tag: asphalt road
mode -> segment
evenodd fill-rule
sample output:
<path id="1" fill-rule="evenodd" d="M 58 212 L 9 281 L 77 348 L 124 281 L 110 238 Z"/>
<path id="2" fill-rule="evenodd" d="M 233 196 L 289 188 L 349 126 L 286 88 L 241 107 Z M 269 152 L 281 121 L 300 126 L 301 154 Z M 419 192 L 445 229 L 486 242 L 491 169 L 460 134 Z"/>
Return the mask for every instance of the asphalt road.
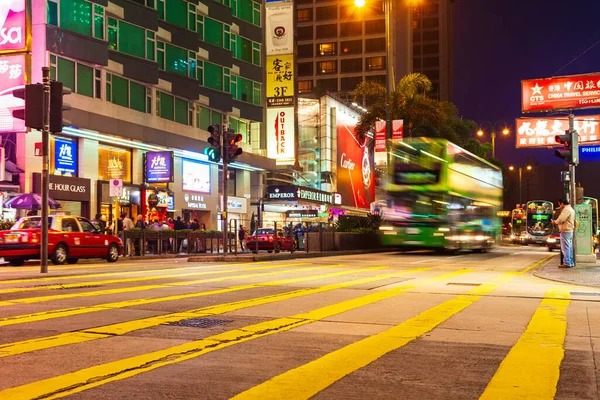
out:
<path id="1" fill-rule="evenodd" d="M 50 275 L 39 275 L 37 267 L 0 267 L 0 399 L 41 399 L 67 397 L 77 399 L 433 399 L 550 399 L 598 399 L 600 290 L 557 283 L 533 277 L 529 272 L 549 256 L 546 250 L 530 247 L 503 247 L 491 253 L 439 256 L 429 253 L 386 253 L 245 264 L 203 264 L 174 259 L 51 267 Z"/>

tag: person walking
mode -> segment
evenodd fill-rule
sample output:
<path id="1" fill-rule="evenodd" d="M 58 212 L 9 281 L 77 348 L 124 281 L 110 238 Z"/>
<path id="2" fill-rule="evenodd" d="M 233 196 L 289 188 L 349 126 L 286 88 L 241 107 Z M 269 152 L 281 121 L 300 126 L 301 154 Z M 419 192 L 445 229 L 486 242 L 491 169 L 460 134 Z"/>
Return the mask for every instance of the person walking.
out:
<path id="1" fill-rule="evenodd" d="M 241 224 L 238 231 L 238 238 L 241 250 L 242 252 L 246 251 L 244 249 L 244 242 L 246 238 L 247 234 L 246 230 Z"/>
<path id="2" fill-rule="evenodd" d="M 574 267 L 573 240 L 573 233 L 575 225 L 575 210 L 570 206 L 568 198 L 563 200 L 559 200 L 559 206 L 562 210 L 558 218 L 552 221 L 552 223 L 558 226 L 560 234 L 560 239 L 561 251 L 563 255 L 563 263 L 558 267 L 563 268 L 570 268 Z"/>
<path id="3" fill-rule="evenodd" d="M 135 225 L 132 220 L 128 216 L 126 212 L 121 213 L 122 227 L 123 231 L 135 229 Z M 131 256 L 135 254 L 135 250 L 132 238 L 127 238 L 126 242 L 127 250 L 127 256 Z"/>

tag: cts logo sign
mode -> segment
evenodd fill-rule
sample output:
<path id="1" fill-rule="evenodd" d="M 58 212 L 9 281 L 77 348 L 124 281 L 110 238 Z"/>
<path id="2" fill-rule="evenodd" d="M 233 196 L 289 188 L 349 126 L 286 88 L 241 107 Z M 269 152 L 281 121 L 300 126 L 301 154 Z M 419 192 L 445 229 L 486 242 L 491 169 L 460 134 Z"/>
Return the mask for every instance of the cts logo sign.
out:
<path id="1" fill-rule="evenodd" d="M 26 7 L 26 0 L 0 0 L 0 52 L 8 52 L 25 50 L 27 46 L 27 30 Z"/>

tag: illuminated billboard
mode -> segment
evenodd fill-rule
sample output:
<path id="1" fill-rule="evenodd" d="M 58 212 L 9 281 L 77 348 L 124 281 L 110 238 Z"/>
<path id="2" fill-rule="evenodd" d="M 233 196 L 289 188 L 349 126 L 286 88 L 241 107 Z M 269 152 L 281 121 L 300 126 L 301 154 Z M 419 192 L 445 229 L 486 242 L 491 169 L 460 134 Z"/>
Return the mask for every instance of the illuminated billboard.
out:
<path id="1" fill-rule="evenodd" d="M 29 70 L 30 56 L 25 54 L 17 54 L 15 55 L 8 55 L 0 56 L 0 132 L 25 132 L 25 121 L 20 119 L 13 118 L 12 111 L 24 108 L 24 100 L 13 96 L 13 90 L 24 87 L 27 82 L 26 73 Z"/>
<path id="2" fill-rule="evenodd" d="M 567 110 L 585 108 L 600 107 L 600 73 L 589 74 L 548 78 L 525 80 L 521 81 L 522 89 L 522 110 L 524 113 L 533 112 L 542 112 L 556 110 Z"/>
<path id="3" fill-rule="evenodd" d="M 268 4 L 266 8 L 266 51 L 267 55 L 278 54 L 291 54 L 294 50 L 294 32 L 293 28 L 294 14 L 294 6 L 293 2 L 277 2 L 277 4 Z"/>
<path id="4" fill-rule="evenodd" d="M 555 142 L 555 135 L 564 135 L 569 128 L 568 118 L 516 118 L 516 148 L 530 148 L 554 146 L 563 146 Z M 574 127 L 578 134 L 580 143 L 585 144 L 600 142 L 600 115 L 592 115 L 594 116 L 577 117 L 574 123 Z"/>
<path id="5" fill-rule="evenodd" d="M 208 164 L 183 159 L 182 172 L 183 188 L 182 186 L 183 191 L 203 193 L 211 193 L 211 186 L 210 165 Z"/>
<path id="6" fill-rule="evenodd" d="M 295 119 L 293 106 L 284 108 L 267 108 L 267 157 L 276 160 L 278 164 L 293 164 L 295 159 Z"/>
<path id="7" fill-rule="evenodd" d="M 266 82 L 266 90 L 267 104 L 269 107 L 292 106 L 294 103 L 294 57 L 292 53 L 286 55 L 268 56 L 266 66 L 267 79 Z"/>
<path id="8" fill-rule="evenodd" d="M 29 48 L 29 41 L 27 18 L 27 0 L 4 0 L 0 2 L 0 53 L 27 51 Z"/>

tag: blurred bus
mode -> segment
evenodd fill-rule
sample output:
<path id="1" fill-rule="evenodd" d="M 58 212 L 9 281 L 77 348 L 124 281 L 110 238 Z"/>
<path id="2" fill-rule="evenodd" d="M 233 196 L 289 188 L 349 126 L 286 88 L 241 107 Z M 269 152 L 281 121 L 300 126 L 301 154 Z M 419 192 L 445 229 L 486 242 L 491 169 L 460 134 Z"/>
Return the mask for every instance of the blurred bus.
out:
<path id="1" fill-rule="evenodd" d="M 522 208 L 517 208 L 512 210 L 511 225 L 511 229 L 510 238 L 513 243 L 519 243 L 522 235 L 526 232 L 526 211 Z"/>
<path id="2" fill-rule="evenodd" d="M 553 202 L 541 200 L 527 201 L 526 210 L 526 234 L 521 236 L 521 242 L 525 244 L 538 244 L 545 245 L 547 237 L 552 234 L 554 229 L 552 222 L 554 210 Z"/>
<path id="3" fill-rule="evenodd" d="M 382 245 L 409 249 L 464 250 L 486 251 L 500 238 L 501 224 L 497 212 L 502 204 L 502 173 L 497 167 L 444 139 L 428 138 L 413 138 L 392 145 L 388 157 L 388 172 L 384 192 L 372 206 L 372 211 L 382 215 L 381 237 Z"/>

